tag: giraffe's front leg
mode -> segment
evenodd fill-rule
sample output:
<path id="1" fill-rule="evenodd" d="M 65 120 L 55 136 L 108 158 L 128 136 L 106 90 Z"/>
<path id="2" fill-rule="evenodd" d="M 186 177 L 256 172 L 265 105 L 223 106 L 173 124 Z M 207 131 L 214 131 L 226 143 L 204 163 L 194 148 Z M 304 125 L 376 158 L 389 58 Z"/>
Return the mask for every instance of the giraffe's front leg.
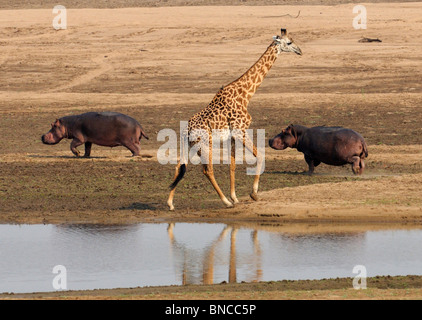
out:
<path id="1" fill-rule="evenodd" d="M 218 194 L 220 198 L 227 208 L 233 207 L 233 205 L 225 196 L 222 192 L 217 183 L 214 176 L 212 164 L 204 164 L 203 167 L 203 172 L 205 175 L 209 180 Z"/>
<path id="2" fill-rule="evenodd" d="M 254 172 L 256 172 L 253 185 L 253 189 L 250 195 L 251 198 L 256 201 L 259 199 L 257 193 L 258 191 L 260 174 L 263 161 L 263 156 L 259 153 L 258 153 L 257 149 L 253 144 L 252 140 L 247 136 L 245 136 L 243 141 L 243 145 L 251 152 L 252 152 L 254 156 L 257 160 L 257 164 L 255 169 L 256 171 Z"/>
<path id="3" fill-rule="evenodd" d="M 235 155 L 235 143 L 234 139 L 232 139 L 231 144 L 231 154 L 230 173 L 230 186 L 231 198 L 234 204 L 240 203 L 239 202 L 239 200 L 237 198 L 235 190 L 235 172 L 236 168 Z"/>

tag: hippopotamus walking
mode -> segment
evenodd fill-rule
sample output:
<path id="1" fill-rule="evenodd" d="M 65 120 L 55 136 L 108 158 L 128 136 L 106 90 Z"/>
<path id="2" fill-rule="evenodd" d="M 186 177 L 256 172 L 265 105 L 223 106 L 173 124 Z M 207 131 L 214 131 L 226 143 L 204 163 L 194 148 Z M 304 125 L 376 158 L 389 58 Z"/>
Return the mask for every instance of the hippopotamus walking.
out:
<path id="1" fill-rule="evenodd" d="M 85 152 L 84 157 L 90 157 L 92 143 L 102 146 L 114 147 L 119 146 L 124 146 L 130 150 L 133 156 L 138 156 L 140 152 L 140 140 L 143 136 L 148 139 L 140 124 L 134 119 L 124 114 L 113 112 L 89 112 L 84 114 L 62 117 L 51 124 L 51 130 L 42 136 L 42 143 L 51 145 L 59 143 L 64 138 L 69 139 L 73 139 L 70 146 L 71 151 L 79 158 L 80 152 L 75 148 L 85 143 Z"/>
<path id="2" fill-rule="evenodd" d="M 351 164 L 354 174 L 362 174 L 365 167 L 364 160 L 368 155 L 368 151 L 366 143 L 363 137 L 358 133 L 350 129 L 339 127 L 328 127 L 322 126 L 309 128 L 299 125 L 290 125 L 274 138 L 269 140 L 269 146 L 274 149 L 278 150 L 282 150 L 288 147 L 296 149 L 305 154 L 305 160 L 309 167 L 309 174 L 313 173 L 314 167 L 318 166 L 321 162 L 329 165 L 340 166 L 346 164 Z"/>

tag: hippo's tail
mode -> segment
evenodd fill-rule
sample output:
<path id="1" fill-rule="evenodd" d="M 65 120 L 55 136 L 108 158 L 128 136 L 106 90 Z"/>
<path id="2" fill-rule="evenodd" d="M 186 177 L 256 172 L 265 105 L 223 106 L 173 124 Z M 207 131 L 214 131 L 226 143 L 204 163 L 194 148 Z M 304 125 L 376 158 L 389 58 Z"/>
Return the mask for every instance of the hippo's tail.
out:
<path id="1" fill-rule="evenodd" d="M 365 158 L 368 157 L 368 153 L 369 155 L 367 145 L 365 141 L 362 142 L 363 150 L 363 151 L 361 155 L 361 158 Z"/>
<path id="2" fill-rule="evenodd" d="M 142 136 L 146 138 L 148 141 L 149 139 L 149 138 L 145 133 L 143 130 L 144 129 L 141 129 L 140 134 L 139 140 L 141 140 Z"/>

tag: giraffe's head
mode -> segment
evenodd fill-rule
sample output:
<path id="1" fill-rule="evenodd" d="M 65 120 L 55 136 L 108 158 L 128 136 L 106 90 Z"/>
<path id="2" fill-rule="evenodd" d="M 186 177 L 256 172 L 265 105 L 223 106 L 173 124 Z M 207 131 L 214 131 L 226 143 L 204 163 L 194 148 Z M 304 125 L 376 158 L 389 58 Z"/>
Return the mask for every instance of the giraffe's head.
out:
<path id="1" fill-rule="evenodd" d="M 300 48 L 295 44 L 293 40 L 287 33 L 286 29 L 281 29 L 281 36 L 277 36 L 279 35 L 273 37 L 274 41 L 273 40 L 273 45 L 277 47 L 278 53 L 285 52 L 293 52 L 299 55 L 302 55 L 302 52 Z"/>

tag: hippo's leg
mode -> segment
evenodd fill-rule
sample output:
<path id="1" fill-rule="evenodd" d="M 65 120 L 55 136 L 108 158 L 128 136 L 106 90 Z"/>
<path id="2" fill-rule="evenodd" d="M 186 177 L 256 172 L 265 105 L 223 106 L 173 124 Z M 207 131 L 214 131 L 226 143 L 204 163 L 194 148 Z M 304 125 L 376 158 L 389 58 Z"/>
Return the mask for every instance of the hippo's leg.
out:
<path id="1" fill-rule="evenodd" d="M 360 164 L 359 175 L 362 174 L 365 168 L 365 166 L 364 159 L 362 158 L 360 158 Z"/>
<path id="2" fill-rule="evenodd" d="M 140 156 L 141 146 L 139 142 L 136 142 L 135 144 L 136 150 L 134 154 L 133 152 L 133 156 Z"/>
<path id="3" fill-rule="evenodd" d="M 71 148 L 72 153 L 78 157 L 80 156 L 80 152 L 75 148 L 83 144 L 83 142 L 81 142 L 81 141 L 77 139 L 73 139 L 70 145 L 70 150 Z"/>
<path id="4" fill-rule="evenodd" d="M 140 154 L 141 147 L 139 142 L 135 142 L 129 141 L 128 142 L 122 143 L 122 145 L 129 149 L 132 153 L 132 156 L 139 156 Z"/>
<path id="5" fill-rule="evenodd" d="M 92 144 L 91 142 L 86 142 L 85 145 L 85 152 L 84 157 L 90 157 L 91 150 Z"/>
<path id="6" fill-rule="evenodd" d="M 310 157 L 306 155 L 305 156 L 305 161 L 307 162 L 309 169 L 307 173 L 308 175 L 312 175 L 314 171 L 315 166 L 319 165 L 321 163 L 317 161 L 315 161 Z M 317 162 L 317 164 L 314 163 Z"/>
<path id="7" fill-rule="evenodd" d="M 361 161 L 361 158 L 359 156 L 355 156 L 351 158 L 352 164 L 352 169 L 353 173 L 357 175 L 361 174 L 361 171 L 363 171 L 363 167 L 362 169 L 360 165 Z"/>

